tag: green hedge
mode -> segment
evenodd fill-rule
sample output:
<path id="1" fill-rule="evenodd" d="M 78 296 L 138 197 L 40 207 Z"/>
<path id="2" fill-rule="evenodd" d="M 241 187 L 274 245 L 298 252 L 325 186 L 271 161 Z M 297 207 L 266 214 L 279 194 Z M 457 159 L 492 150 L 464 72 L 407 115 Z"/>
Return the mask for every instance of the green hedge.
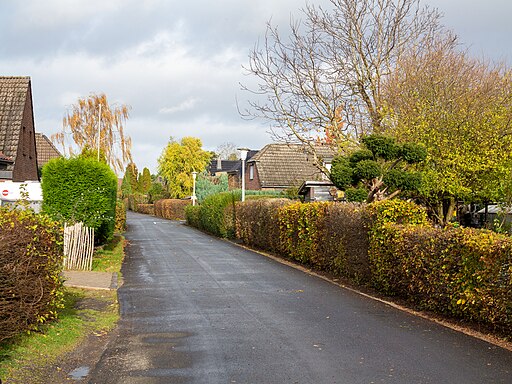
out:
<path id="1" fill-rule="evenodd" d="M 117 178 L 114 172 L 104 163 L 88 158 L 77 157 L 70 159 L 60 158 L 52 160 L 43 167 L 42 174 L 43 211 L 55 220 L 70 222 L 82 222 L 86 225 L 95 229 L 96 240 L 100 243 L 105 243 L 112 238 L 115 226 Z"/>
<path id="2" fill-rule="evenodd" d="M 198 207 L 197 209 L 188 209 L 186 219 L 188 224 L 220 237 L 227 238 L 234 238 L 236 231 L 237 211 L 235 208 L 236 203 L 241 201 L 241 190 L 234 190 L 232 191 L 219 193 L 207 196 Z M 256 191 L 248 190 L 246 193 L 246 201 L 265 199 L 276 197 L 283 197 L 283 194 L 273 191 Z"/>
<path id="3" fill-rule="evenodd" d="M 236 218 L 235 213 L 235 202 L 240 201 L 242 195 L 237 191 L 225 192 L 208 196 L 207 196 L 199 207 L 198 216 L 199 214 L 199 228 L 217 236 L 225 238 L 233 238 L 235 234 L 235 222 Z"/>
<path id="4" fill-rule="evenodd" d="M 62 306 L 63 293 L 60 275 L 63 263 L 62 244 L 62 228 L 57 223 L 42 215 L 37 215 L 32 212 L 0 209 L 0 341 L 11 338 L 22 332 L 34 329 L 40 324 L 57 316 L 57 309 Z"/>

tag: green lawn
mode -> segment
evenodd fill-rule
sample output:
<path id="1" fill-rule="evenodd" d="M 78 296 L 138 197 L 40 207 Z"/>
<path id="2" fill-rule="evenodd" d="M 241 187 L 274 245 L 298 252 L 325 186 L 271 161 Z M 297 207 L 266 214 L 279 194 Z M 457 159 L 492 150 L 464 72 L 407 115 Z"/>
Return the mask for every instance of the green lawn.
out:
<path id="1" fill-rule="evenodd" d="M 120 272 L 122 261 L 124 257 L 124 250 L 125 240 L 122 235 L 115 235 L 112 241 L 101 249 L 98 249 L 95 253 L 93 259 L 92 267 L 93 271 L 108 272 Z"/>

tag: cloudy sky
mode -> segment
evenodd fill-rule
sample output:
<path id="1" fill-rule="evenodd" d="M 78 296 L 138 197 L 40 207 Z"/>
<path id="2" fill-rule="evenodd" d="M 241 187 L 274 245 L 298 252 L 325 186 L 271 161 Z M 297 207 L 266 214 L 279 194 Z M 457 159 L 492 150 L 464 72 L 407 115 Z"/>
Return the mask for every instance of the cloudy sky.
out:
<path id="1" fill-rule="evenodd" d="M 157 159 L 171 136 L 178 139 L 185 136 L 200 137 L 206 149 L 211 150 L 226 142 L 257 149 L 272 141 L 263 122 L 242 120 L 237 111 L 237 99 L 241 105 L 249 96 L 240 90 L 239 83 L 250 84 L 253 80 L 245 75 L 242 66 L 247 64 L 250 50 L 265 31 L 265 23 L 270 19 L 276 24 L 286 27 L 291 15 L 299 15 L 298 9 L 305 3 L 301 0 L 188 0 L 0 0 L 0 75 L 31 75 L 36 129 L 48 136 L 61 130 L 63 115 L 77 99 L 93 93 L 106 93 L 111 103 L 129 104 L 132 108 L 125 132 L 132 137 L 134 161 L 140 169 L 147 166 L 155 174 Z M 508 20 L 512 12 L 512 2 L 504 0 L 423 0 L 444 12 L 444 24 L 455 31 L 476 55 L 512 63 L 512 24 Z M 329 5 L 329 0 L 310 0 L 312 4 Z"/>

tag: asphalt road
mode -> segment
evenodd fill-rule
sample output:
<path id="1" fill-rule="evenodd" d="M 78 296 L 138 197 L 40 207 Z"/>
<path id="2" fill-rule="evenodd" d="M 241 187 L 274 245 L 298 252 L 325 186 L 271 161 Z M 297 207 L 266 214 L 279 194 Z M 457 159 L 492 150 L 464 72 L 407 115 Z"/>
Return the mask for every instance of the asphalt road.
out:
<path id="1" fill-rule="evenodd" d="M 209 383 L 277 383 L 340 383 L 344 384 L 397 383 L 467 384 L 512 383 L 512 352 L 500 348 L 406 313 L 339 287 L 273 260 L 204 234 L 181 223 L 130 213 L 126 236 L 130 243 L 123 269 L 124 284 L 119 291 L 121 318 L 117 335 L 90 376 L 89 383 Z"/>

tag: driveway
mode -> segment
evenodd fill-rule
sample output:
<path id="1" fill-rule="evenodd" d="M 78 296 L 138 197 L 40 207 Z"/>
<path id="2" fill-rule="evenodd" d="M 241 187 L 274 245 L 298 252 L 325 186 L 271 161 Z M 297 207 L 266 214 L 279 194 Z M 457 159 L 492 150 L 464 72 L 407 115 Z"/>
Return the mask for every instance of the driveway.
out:
<path id="1" fill-rule="evenodd" d="M 222 240 L 211 237 L 181 223 L 129 212 L 127 237 L 129 244 L 122 272 L 125 284 L 119 289 L 121 316 L 117 335 L 90 376 L 89 383 L 209 383 L 280 383 L 338 383 L 342 384 L 399 383 L 465 384 L 512 383 L 512 352 L 500 348 L 406 313 Z"/>

